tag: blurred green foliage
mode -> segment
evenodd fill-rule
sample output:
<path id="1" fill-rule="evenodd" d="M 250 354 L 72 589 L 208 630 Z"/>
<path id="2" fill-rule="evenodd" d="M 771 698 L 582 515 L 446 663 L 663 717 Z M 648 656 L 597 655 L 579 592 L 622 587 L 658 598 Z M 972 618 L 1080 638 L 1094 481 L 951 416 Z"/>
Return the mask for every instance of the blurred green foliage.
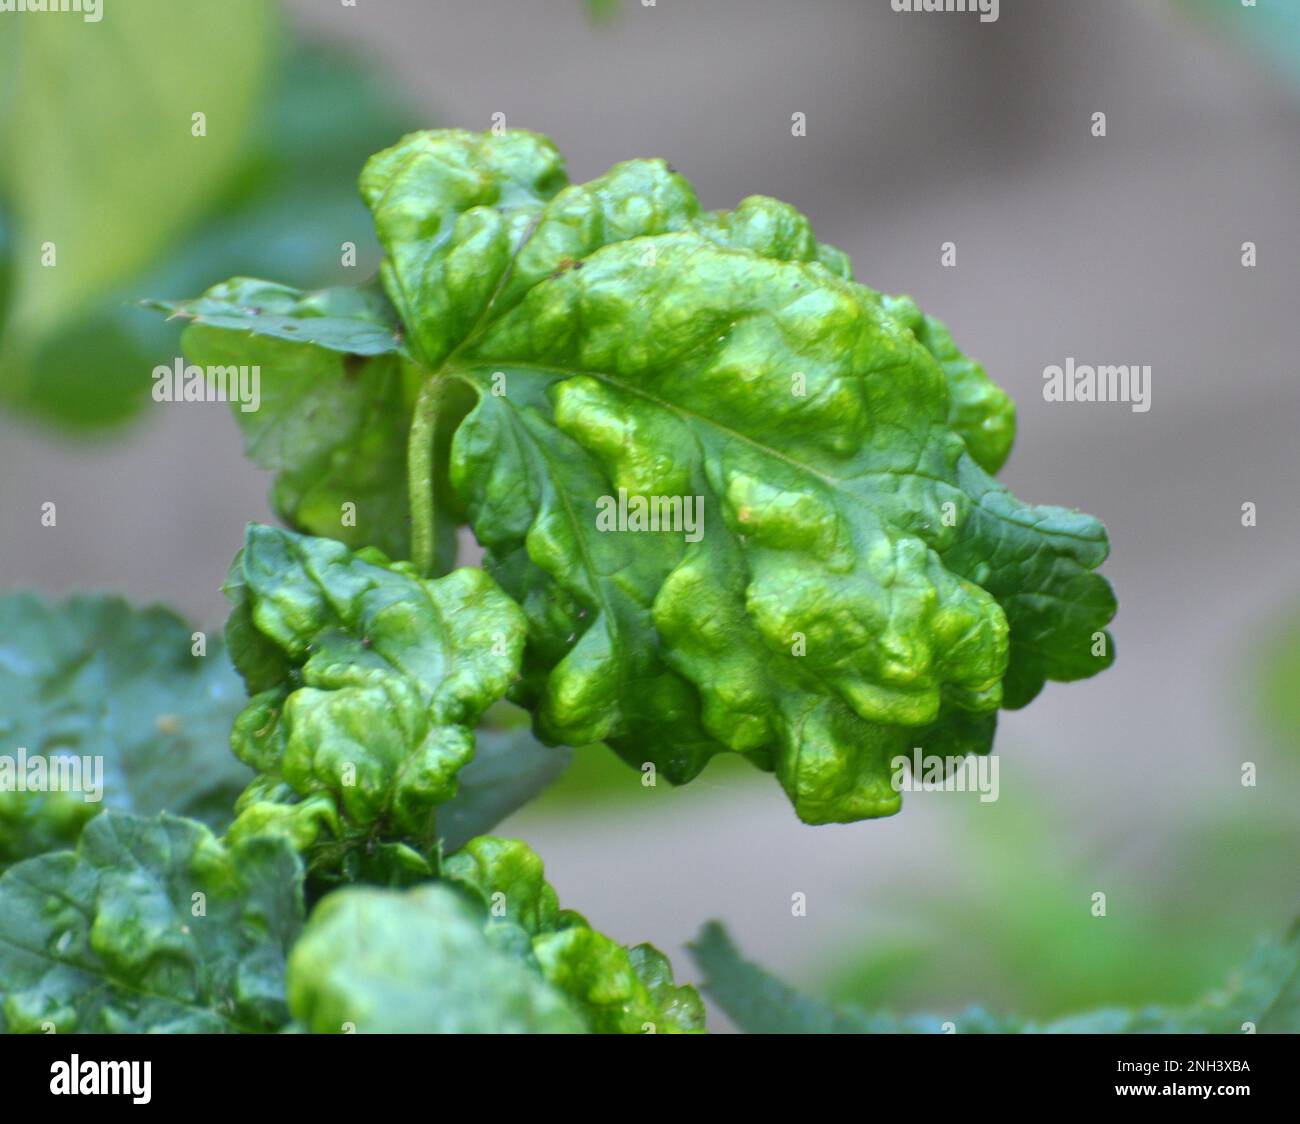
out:
<path id="1" fill-rule="evenodd" d="M 1178 0 L 1178 5 L 1183 11 L 1212 25 L 1215 30 L 1236 38 L 1252 52 L 1266 59 L 1268 63 L 1282 72 L 1295 84 L 1300 87 L 1300 4 L 1293 0 L 1262 0 L 1248 7 L 1240 0 Z"/>
<path id="2" fill-rule="evenodd" d="M 1268 634 L 1257 662 L 1258 673 L 1249 680 L 1258 687 L 1258 712 L 1264 720 L 1266 733 L 1281 747 L 1294 753 L 1300 750 L 1300 610 L 1294 609 L 1277 623 Z M 1300 756 L 1294 756 L 1290 761 L 1300 765 Z"/>
<path id="3" fill-rule="evenodd" d="M 200 289 L 231 273 L 272 273 L 304 288 L 358 280 L 377 266 L 378 248 L 354 185 L 365 158 L 418 123 L 370 74 L 343 52 L 294 44 L 265 0 L 208 6 L 143 1 L 112 11 L 113 27 L 70 21 L 30 21 L 17 26 L 49 28 L 32 40 L 7 39 L 14 96 L 0 102 L 0 137 L 10 139 L 0 177 L 0 402 L 63 428 L 88 429 L 120 425 L 149 402 L 152 368 L 177 356 L 179 328 L 135 307 L 145 297 Z M 40 266 L 40 246 L 50 240 L 57 245 L 58 267 Z M 207 137 L 191 136 L 191 111 L 207 113 Z M 342 267 L 342 243 L 357 245 L 357 267 Z M 41 134 L 62 138 L 59 147 L 43 146 Z"/>
<path id="4" fill-rule="evenodd" d="M 690 949 L 706 978 L 704 989 L 742 1032 L 787 1034 L 1084 1033 L 1158 1034 L 1205 1033 L 1300 1033 L 1300 925 L 1292 924 L 1284 936 L 1261 942 L 1247 962 L 1227 975 L 1226 980 L 1193 1000 L 1176 1006 L 1095 1007 L 1049 1022 L 996 1013 L 981 1007 L 898 1017 L 888 1010 L 805 996 L 741 957 L 724 928 L 716 923 L 707 924 Z"/>
<path id="5" fill-rule="evenodd" d="M 1189 1002 L 1215 983 L 1256 937 L 1294 912 L 1295 902 L 1279 892 L 1276 917 L 1258 899 L 1266 896 L 1264 873 L 1256 869 L 1250 881 L 1254 908 L 1237 913 L 1210 907 L 1215 897 L 1204 868 L 1185 862 L 1185 847 L 1198 839 L 1196 831 L 1172 844 L 1154 864 L 1148 855 L 1131 864 L 1123 841 L 1078 854 L 1062 846 L 1062 836 L 1083 837 L 1087 825 L 1062 828 L 1069 815 L 1038 792 L 1016 791 L 1003 775 L 1001 799 L 994 805 L 958 807 L 946 876 L 918 886 L 902 881 L 887 891 L 892 913 L 904 919 L 890 928 L 876 927 L 851 938 L 826 982 L 826 990 L 849 1001 L 914 1007 L 954 1002 L 992 1004 L 1042 1019 L 1094 1006 Z M 1091 894 L 1106 892 L 1106 917 L 1090 915 Z"/>
<path id="6" fill-rule="evenodd" d="M 621 0 L 584 0 L 592 19 L 598 22 L 606 21 L 621 13 Z"/>
<path id="7" fill-rule="evenodd" d="M 1137 849 L 1150 849 L 1132 869 L 1123 859 L 1128 842 L 1117 837 L 1104 853 L 1073 854 L 1062 847 L 1061 836 L 1082 837 L 1087 825 L 1062 833 L 1068 812 L 1040 791 L 1026 791 L 1004 780 L 1001 800 L 988 808 L 957 806 L 952 850 L 956 886 L 941 892 L 900 884 L 890 898 L 910 922 L 897 930 L 860 932 L 824 982 L 831 993 L 864 1003 L 911 1007 L 959 998 L 978 1003 L 992 1000 L 1044 1018 L 1098 1004 L 1184 1003 L 1218 981 L 1253 939 L 1280 928 L 1296 910 L 1300 823 L 1293 804 L 1300 772 L 1300 611 L 1280 615 L 1224 689 L 1233 693 L 1236 710 L 1253 717 L 1189 811 L 1170 834 L 1136 841 Z M 1085 910 L 1093 889 L 1108 891 L 1108 917 L 1095 923 Z M 1255 785 L 1242 784 L 1242 763 L 1256 767 Z"/>
<path id="8" fill-rule="evenodd" d="M 145 267 L 187 226 L 191 216 L 217 195 L 227 168 L 235 161 L 261 96 L 270 65 L 275 10 L 259 0 L 234 0 L 220 6 L 180 6 L 159 0 L 140 0 L 113 13 L 109 24 L 43 19 L 7 22 L 5 34 L 14 38 L 5 140 L 8 151 L 0 176 L 13 218 L 14 292 L 8 343 L 21 355 L 91 300 Z M 52 266 L 41 250 L 48 244 L 57 248 L 57 266 Z M 202 136 L 194 135 L 193 115 L 207 117 Z"/>

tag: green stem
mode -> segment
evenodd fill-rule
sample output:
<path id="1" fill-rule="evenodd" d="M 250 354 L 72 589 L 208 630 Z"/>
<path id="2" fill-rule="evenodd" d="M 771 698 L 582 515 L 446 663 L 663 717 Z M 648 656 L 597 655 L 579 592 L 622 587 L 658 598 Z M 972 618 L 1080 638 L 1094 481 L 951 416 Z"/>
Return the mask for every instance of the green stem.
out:
<path id="1" fill-rule="evenodd" d="M 408 489 L 411 523 L 411 560 L 422 575 L 433 576 L 436 562 L 436 520 L 434 486 L 434 449 L 437 426 L 438 402 L 443 378 L 435 374 L 423 383 L 417 398 L 408 443 Z"/>

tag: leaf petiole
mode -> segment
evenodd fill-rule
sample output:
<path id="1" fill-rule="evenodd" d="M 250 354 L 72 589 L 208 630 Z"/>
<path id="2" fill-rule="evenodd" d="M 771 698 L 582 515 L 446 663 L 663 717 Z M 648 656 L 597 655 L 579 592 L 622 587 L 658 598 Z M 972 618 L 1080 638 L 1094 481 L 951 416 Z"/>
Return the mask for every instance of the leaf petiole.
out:
<path id="1" fill-rule="evenodd" d="M 408 442 L 407 464 L 411 527 L 411 560 L 422 576 L 433 577 L 436 561 L 436 521 L 433 460 L 437 426 L 438 406 L 444 378 L 442 374 L 433 374 L 422 384 L 415 404 Z"/>

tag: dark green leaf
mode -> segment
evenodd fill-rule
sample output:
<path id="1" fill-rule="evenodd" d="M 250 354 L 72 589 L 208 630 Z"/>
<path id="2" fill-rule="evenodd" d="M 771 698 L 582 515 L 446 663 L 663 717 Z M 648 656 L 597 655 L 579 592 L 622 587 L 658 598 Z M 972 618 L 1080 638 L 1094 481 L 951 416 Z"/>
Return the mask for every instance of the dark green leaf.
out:
<path id="1" fill-rule="evenodd" d="M 0 865 L 74 843 L 84 823 L 103 808 L 151 814 L 165 810 L 198 818 L 220 830 L 230 821 L 233 801 L 253 775 L 229 753 L 229 728 L 245 699 L 217 636 L 206 640 L 206 655 L 196 657 L 191 627 L 161 607 L 135 611 L 119 598 L 78 597 L 57 608 L 30 594 L 0 597 L 0 755 L 16 766 L 20 748 L 31 758 L 77 760 L 83 789 L 97 776 L 102 783 L 102 800 L 87 800 L 94 793 L 62 791 L 16 791 L 17 775 L 7 778 L 4 764 L 0 764 Z"/>
<path id="2" fill-rule="evenodd" d="M 285 957 L 302 924 L 301 867 L 286 842 L 257 838 L 227 849 L 202 824 L 166 815 L 153 820 L 110 811 L 90 822 L 74 851 L 55 852 L 24 861 L 0 876 L 0 1029 L 12 1032 L 93 1032 L 98 1033 L 276 1031 L 288 1021 L 284 994 Z"/>

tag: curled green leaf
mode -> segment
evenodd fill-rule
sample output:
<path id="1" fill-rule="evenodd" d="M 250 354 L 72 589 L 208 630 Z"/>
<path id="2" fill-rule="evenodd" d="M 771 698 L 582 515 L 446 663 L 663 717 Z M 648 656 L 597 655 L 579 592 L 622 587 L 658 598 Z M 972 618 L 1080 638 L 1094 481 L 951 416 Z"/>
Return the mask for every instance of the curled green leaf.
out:
<path id="1" fill-rule="evenodd" d="M 341 544 L 253 524 L 226 588 L 234 606 L 227 632 L 232 656 L 254 695 L 235 722 L 231 742 L 237 756 L 261 774 L 241 798 L 232 838 L 274 829 L 289 835 L 300 849 L 320 844 L 313 865 L 335 866 L 345 853 L 391 843 L 408 849 L 405 860 L 417 871 L 436 838 L 433 810 L 456 795 L 458 771 L 474 757 L 474 728 L 484 710 L 503 695 L 517 674 L 524 633 L 523 615 L 482 570 L 463 569 L 436 580 L 425 580 L 372 549 L 354 554 Z"/>
<path id="2" fill-rule="evenodd" d="M 450 473 L 494 574 L 530 615 L 523 699 L 536 706 L 541 736 L 574 745 L 604 739 L 633 764 L 651 762 L 673 782 L 689 781 L 717 751 L 739 751 L 775 771 L 806 821 L 847 821 L 898 810 L 890 762 L 916 744 L 962 753 L 989 749 L 998 706 L 1026 704 L 1047 680 L 1090 676 L 1113 659 L 1104 627 L 1116 607 L 1108 584 L 1093 572 L 1108 550 L 1102 526 L 1077 512 L 1023 505 L 987 475 L 1006 457 L 1014 422 L 1009 401 L 914 304 L 853 284 L 845 255 L 818 242 L 804 216 L 780 201 L 752 196 L 731 213 L 703 213 L 688 183 L 662 161 L 628 161 L 588 184 L 565 186 L 562 161 L 550 143 L 529 133 L 483 136 L 450 131 L 414 134 L 370 161 L 361 180 L 386 256 L 381 275 L 422 364 L 474 386 L 480 399 L 455 436 Z M 683 513 L 669 531 L 600 526 L 601 505 L 627 495 Z"/>
<path id="3" fill-rule="evenodd" d="M 489 931 L 503 947 L 525 948 L 545 978 L 572 1001 L 594 1033 L 693 1033 L 704 1029 L 704 1008 L 694 988 L 675 985 L 667 957 L 646 943 L 629 949 L 590 927 L 581 914 L 560 909 L 554 888 L 545 880 L 542 860 L 521 841 L 481 835 L 445 861 L 442 875 L 472 893 L 490 915 Z"/>

